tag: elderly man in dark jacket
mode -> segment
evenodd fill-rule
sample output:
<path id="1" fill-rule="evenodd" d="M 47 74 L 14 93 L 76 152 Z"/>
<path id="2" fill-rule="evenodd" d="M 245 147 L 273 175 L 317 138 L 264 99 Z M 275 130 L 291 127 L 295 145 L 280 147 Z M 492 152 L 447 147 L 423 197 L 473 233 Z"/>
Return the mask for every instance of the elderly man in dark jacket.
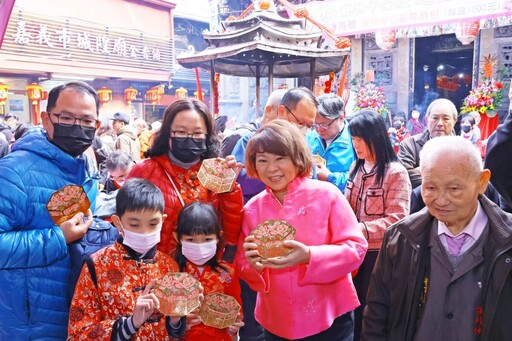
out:
<path id="1" fill-rule="evenodd" d="M 398 340 L 403 341 L 462 340 L 466 341 L 479 340 L 512 340 L 510 329 L 510 313 L 512 309 L 512 216 L 483 196 L 490 177 L 490 172 L 483 169 L 479 152 L 468 140 L 453 136 L 433 139 L 427 142 L 421 152 L 422 195 L 427 207 L 395 224 L 386 232 L 371 281 L 363 321 L 362 340 Z"/>

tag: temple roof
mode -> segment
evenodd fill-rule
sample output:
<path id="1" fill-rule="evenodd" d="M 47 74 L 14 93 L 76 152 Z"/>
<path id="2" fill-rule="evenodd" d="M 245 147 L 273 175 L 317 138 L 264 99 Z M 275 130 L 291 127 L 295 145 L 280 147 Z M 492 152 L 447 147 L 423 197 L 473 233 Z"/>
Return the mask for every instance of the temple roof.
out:
<path id="1" fill-rule="evenodd" d="M 236 76 L 249 77 L 268 77 L 270 66 L 273 66 L 273 76 L 282 78 L 311 76 L 312 72 L 311 66 L 313 62 L 315 75 L 322 75 L 338 71 L 342 66 L 348 52 L 337 50 L 331 50 L 319 48 L 320 44 L 321 32 L 308 30 L 303 19 L 288 19 L 281 17 L 276 12 L 262 11 L 253 11 L 251 15 L 243 19 L 223 22 L 224 31 L 220 33 L 204 33 L 204 37 L 209 45 L 204 51 L 190 55 L 180 55 L 177 59 L 180 64 L 187 68 L 200 67 L 208 69 L 213 65 L 214 72 Z"/>

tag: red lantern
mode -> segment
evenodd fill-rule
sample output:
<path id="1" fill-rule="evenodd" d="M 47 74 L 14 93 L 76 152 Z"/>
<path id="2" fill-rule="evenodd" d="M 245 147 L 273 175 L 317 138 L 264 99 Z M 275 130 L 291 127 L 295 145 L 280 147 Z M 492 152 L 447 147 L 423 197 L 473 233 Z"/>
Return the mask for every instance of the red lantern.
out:
<path id="1" fill-rule="evenodd" d="M 157 104 L 160 100 L 162 94 L 160 86 L 156 86 L 146 91 L 146 101 L 151 103 L 153 106 Z"/>
<path id="2" fill-rule="evenodd" d="M 375 41 L 377 45 L 380 48 L 386 51 L 388 51 L 392 49 L 396 42 L 396 30 L 390 30 L 388 31 L 381 31 L 375 32 Z"/>
<path id="3" fill-rule="evenodd" d="M 478 34 L 480 26 L 479 21 L 472 21 L 470 22 L 463 22 L 459 23 L 456 27 L 455 34 L 458 40 L 464 45 L 468 45 L 472 43 L 476 38 Z"/>
<path id="4" fill-rule="evenodd" d="M 7 84 L 0 82 L 0 114 L 4 115 L 3 114 L 5 113 L 4 108 L 5 103 L 8 98 L 8 93 L 9 87 Z"/>
<path id="5" fill-rule="evenodd" d="M 134 101 L 135 100 L 138 93 L 138 92 L 135 88 L 131 87 L 130 87 L 124 90 L 124 98 L 125 102 L 129 105 L 131 105 L 132 101 Z"/>
<path id="6" fill-rule="evenodd" d="M 99 98 L 100 103 L 103 105 L 104 105 L 112 100 L 112 90 L 109 89 L 105 87 L 103 87 L 98 90 L 97 91 Z"/>
<path id="7" fill-rule="evenodd" d="M 40 112 L 40 101 L 43 100 L 47 99 L 47 92 L 43 91 L 43 87 L 36 83 L 32 83 L 26 87 L 27 94 L 29 99 L 30 99 L 33 109 L 33 120 L 35 124 L 39 124 Z"/>

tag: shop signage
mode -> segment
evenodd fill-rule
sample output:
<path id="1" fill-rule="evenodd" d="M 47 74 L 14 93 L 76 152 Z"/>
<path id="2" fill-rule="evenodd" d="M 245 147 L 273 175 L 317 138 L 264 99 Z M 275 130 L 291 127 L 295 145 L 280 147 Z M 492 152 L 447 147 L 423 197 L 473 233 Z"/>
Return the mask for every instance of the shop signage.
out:
<path id="1" fill-rule="evenodd" d="M 324 24 L 338 35 L 349 35 L 379 31 L 381 30 L 444 24 L 475 19 L 494 18 L 511 14 L 512 0 L 384 0 L 329 0 L 313 2 L 299 6 L 306 8 L 313 19 L 321 19 Z"/>
<path id="2" fill-rule="evenodd" d="M 172 40 L 167 37 L 157 37 L 138 31 L 112 27 L 81 21 L 77 19 L 48 17 L 28 12 L 15 7 L 9 22 L 5 36 L 2 51 L 31 56 L 38 56 L 42 58 L 59 58 L 65 60 L 102 63 L 141 68 L 172 70 Z"/>

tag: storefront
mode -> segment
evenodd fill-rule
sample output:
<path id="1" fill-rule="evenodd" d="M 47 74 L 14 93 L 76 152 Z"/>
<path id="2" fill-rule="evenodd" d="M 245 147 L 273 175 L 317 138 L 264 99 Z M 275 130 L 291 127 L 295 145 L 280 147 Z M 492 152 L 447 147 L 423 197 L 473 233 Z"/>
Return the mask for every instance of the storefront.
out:
<path id="1" fill-rule="evenodd" d="M 3 106 L 3 111 L 17 114 L 21 121 L 39 122 L 39 108 L 45 108 L 46 92 L 58 84 L 71 80 L 82 80 L 103 91 L 101 114 L 107 116 L 117 111 L 131 112 L 134 117 L 146 117 L 146 108 L 160 103 L 165 92 L 164 87 L 170 83 L 173 71 L 174 52 L 172 3 L 160 0 L 112 0 L 108 1 L 96 0 L 81 1 L 43 0 L 39 1 L 17 0 L 11 15 L 0 52 L 0 82 L 8 85 L 8 97 Z M 174 96 L 165 100 L 172 102 Z"/>

